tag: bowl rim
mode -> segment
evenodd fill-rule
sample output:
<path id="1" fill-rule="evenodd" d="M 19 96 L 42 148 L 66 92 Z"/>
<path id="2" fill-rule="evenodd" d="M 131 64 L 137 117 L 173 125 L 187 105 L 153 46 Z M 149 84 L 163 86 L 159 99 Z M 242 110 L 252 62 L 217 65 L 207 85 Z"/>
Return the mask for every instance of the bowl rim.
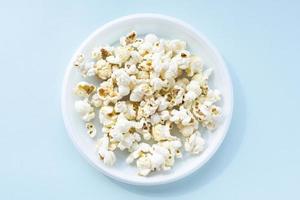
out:
<path id="1" fill-rule="evenodd" d="M 216 152 L 219 148 L 228 132 L 231 123 L 233 110 L 234 101 L 233 92 L 232 80 L 225 62 L 219 51 L 217 49 L 203 34 L 185 22 L 176 18 L 160 14 L 154 13 L 137 13 L 120 17 L 116 19 L 106 23 L 98 28 L 92 33 L 82 42 L 73 55 L 67 66 L 63 79 L 62 91 L 61 96 L 61 107 L 63 118 L 64 124 L 68 135 L 77 150 L 88 162 L 92 166 L 105 175 L 113 179 L 127 184 L 145 186 L 161 185 L 173 182 L 188 176 L 192 174 L 206 164 Z M 186 171 L 179 176 L 172 177 L 157 181 L 153 180 L 152 182 L 147 181 L 143 181 L 132 179 L 131 180 L 120 177 L 109 171 L 100 167 L 93 162 L 82 150 L 80 145 L 72 134 L 70 121 L 68 119 L 68 115 L 66 112 L 66 100 L 65 96 L 67 89 L 67 83 L 69 74 L 71 73 L 73 60 L 75 59 L 76 55 L 82 51 L 92 38 L 93 38 L 101 32 L 109 27 L 125 21 L 136 19 L 137 18 L 150 18 L 158 20 L 163 20 L 168 21 L 175 24 L 187 30 L 203 40 L 212 51 L 214 55 L 218 58 L 226 76 L 228 80 L 228 88 L 225 89 L 228 93 L 230 104 L 228 104 L 229 107 L 226 121 L 224 124 L 224 130 L 221 137 L 216 143 L 212 149 L 211 153 L 207 155 L 205 159 L 199 164 L 194 166 L 191 171 Z"/>

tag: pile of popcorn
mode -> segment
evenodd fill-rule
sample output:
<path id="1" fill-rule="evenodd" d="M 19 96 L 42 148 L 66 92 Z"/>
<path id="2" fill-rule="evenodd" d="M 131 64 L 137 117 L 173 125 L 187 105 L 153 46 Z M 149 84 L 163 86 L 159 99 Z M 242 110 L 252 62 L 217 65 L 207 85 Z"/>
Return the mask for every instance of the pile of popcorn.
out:
<path id="1" fill-rule="evenodd" d="M 91 137 L 97 139 L 97 150 L 100 158 L 107 166 L 112 166 L 116 160 L 116 150 L 127 151 L 129 154 L 126 160 L 128 164 L 135 164 L 139 175 L 146 176 L 151 172 L 162 170 L 168 170 L 174 165 L 175 159 L 182 157 L 182 149 L 191 154 L 199 154 L 205 150 L 205 141 L 199 131 L 200 126 L 210 130 L 215 129 L 220 115 L 220 108 L 216 104 L 220 99 L 220 91 L 208 87 L 208 80 L 213 70 L 204 68 L 201 58 L 191 54 L 186 48 L 185 41 L 159 39 L 155 34 L 148 34 L 143 38 L 137 37 L 137 33 L 133 31 L 126 36 L 120 38 L 120 45 L 115 47 L 111 46 L 103 46 L 95 48 L 88 57 L 82 54 L 78 55 L 73 65 L 79 70 L 83 77 L 94 77 L 100 82 L 96 85 L 83 81 L 78 83 L 75 88 L 75 94 L 82 98 L 75 102 L 75 109 L 86 124 L 87 134 Z M 97 131 L 94 122 L 97 114 L 102 127 L 100 138 L 96 137 Z"/>

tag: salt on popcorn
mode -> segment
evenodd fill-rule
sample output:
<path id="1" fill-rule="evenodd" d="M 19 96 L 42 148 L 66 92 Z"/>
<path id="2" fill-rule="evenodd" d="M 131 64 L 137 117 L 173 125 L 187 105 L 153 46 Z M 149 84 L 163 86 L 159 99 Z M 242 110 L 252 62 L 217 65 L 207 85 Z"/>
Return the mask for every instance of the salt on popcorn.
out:
<path id="1" fill-rule="evenodd" d="M 116 150 L 128 152 L 128 156 L 126 160 L 127 164 L 135 164 L 139 175 L 146 176 L 151 173 L 163 170 L 170 170 L 179 158 L 183 156 L 182 152 L 185 151 L 194 156 L 206 150 L 205 140 L 199 131 L 199 127 L 211 130 L 216 129 L 221 113 L 221 108 L 217 105 L 222 96 L 218 90 L 210 88 L 208 82 L 212 73 L 212 68 L 205 68 L 202 58 L 188 51 L 186 42 L 179 40 L 167 40 L 159 38 L 153 34 L 147 34 L 144 38 L 139 38 L 136 32 L 132 32 L 120 38 L 120 46 L 99 46 L 93 49 L 90 55 L 79 54 L 74 61 L 74 65 L 84 78 L 90 77 L 98 81 L 97 85 L 82 81 L 75 86 L 74 92 L 80 99 L 75 102 L 75 109 L 86 124 L 87 134 L 93 139 L 97 139 L 97 147 L 99 158 L 105 165 L 112 166 L 116 161 Z M 98 134 L 94 123 L 97 112 L 99 122 L 102 126 L 102 134 Z"/>

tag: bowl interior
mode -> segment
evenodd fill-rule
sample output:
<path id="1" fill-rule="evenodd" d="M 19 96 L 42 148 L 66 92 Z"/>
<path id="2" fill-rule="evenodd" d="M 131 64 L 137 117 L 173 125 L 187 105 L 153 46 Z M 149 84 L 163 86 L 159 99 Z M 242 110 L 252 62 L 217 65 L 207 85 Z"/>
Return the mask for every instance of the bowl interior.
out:
<path id="1" fill-rule="evenodd" d="M 158 15 L 151 15 L 136 15 L 123 18 L 116 20 L 105 25 L 92 34 L 81 46 L 77 51 L 69 65 L 65 75 L 62 98 L 62 107 L 66 128 L 73 142 L 83 156 L 94 166 L 105 174 L 123 182 L 141 185 L 152 185 L 170 182 L 186 176 L 200 167 L 212 156 L 222 142 L 230 123 L 232 111 L 232 88 L 230 78 L 223 60 L 218 53 L 205 37 L 195 31 L 189 26 L 175 19 Z M 113 44 L 119 40 L 120 36 L 125 35 L 134 29 L 139 34 L 153 33 L 161 38 L 172 39 L 179 39 L 187 42 L 189 50 L 194 54 L 201 56 L 204 61 L 205 65 L 214 69 L 211 85 L 221 91 L 223 100 L 221 101 L 223 119 L 219 127 L 212 133 L 204 133 L 207 143 L 207 148 L 201 155 L 195 156 L 184 155 L 183 159 L 177 159 L 174 166 L 170 171 L 154 173 L 148 177 L 141 177 L 136 174 L 136 168 L 125 163 L 126 154 L 123 153 L 117 154 L 117 161 L 115 167 L 106 167 L 98 158 L 94 140 L 88 137 L 83 123 L 74 109 L 74 103 L 77 98 L 73 93 L 73 88 L 82 78 L 75 68 L 71 64 L 77 54 L 81 52 L 87 54 L 97 45 Z M 100 128 L 97 128 L 97 135 L 102 135 Z M 97 123 L 97 127 L 101 125 Z"/>

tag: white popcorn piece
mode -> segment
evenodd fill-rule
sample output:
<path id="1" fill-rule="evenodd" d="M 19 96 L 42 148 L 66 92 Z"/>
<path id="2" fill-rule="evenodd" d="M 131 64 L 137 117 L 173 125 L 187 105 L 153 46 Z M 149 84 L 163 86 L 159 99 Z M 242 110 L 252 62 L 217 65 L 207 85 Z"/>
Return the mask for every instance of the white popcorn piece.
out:
<path id="1" fill-rule="evenodd" d="M 137 173 L 142 176 L 147 176 L 151 171 L 151 161 L 150 156 L 147 155 L 149 154 L 144 154 L 146 155 L 141 157 L 136 161 L 137 165 L 136 163 L 139 172 Z"/>
<path id="2" fill-rule="evenodd" d="M 121 97 L 128 95 L 130 92 L 130 86 L 132 82 L 132 80 L 130 76 L 126 72 L 124 69 L 118 69 L 114 71 L 112 77 L 115 78 L 118 86 L 118 92 Z"/>
<path id="3" fill-rule="evenodd" d="M 139 107 L 137 119 L 143 118 L 141 117 L 147 118 L 154 114 L 156 111 L 159 105 L 154 99 L 155 98 L 149 98 L 151 99 L 146 99 L 140 103 L 140 107 Z"/>
<path id="4" fill-rule="evenodd" d="M 115 112 L 114 113 L 114 108 L 111 106 L 102 106 L 99 111 L 99 119 L 101 124 L 103 124 L 103 126 L 109 127 L 113 126 L 116 122 L 117 116 Z"/>
<path id="5" fill-rule="evenodd" d="M 102 59 L 98 61 L 97 60 L 96 67 L 96 73 L 99 78 L 103 80 L 106 80 L 111 77 L 112 73 L 112 69 L 111 64 L 110 64 L 104 60 Z"/>
<path id="6" fill-rule="evenodd" d="M 85 100 L 79 100 L 75 102 L 75 108 L 76 112 L 77 112 L 81 115 L 82 119 L 82 120 L 87 122 L 93 119 L 95 116 L 94 108 L 92 107 L 88 101 L 88 99 L 83 99 Z"/>
<path id="7" fill-rule="evenodd" d="M 190 77 L 194 76 L 194 74 L 202 72 L 203 68 L 203 63 L 201 59 L 199 57 L 193 56 L 190 60 L 189 66 L 186 71 L 188 77 Z"/>
<path id="8" fill-rule="evenodd" d="M 84 55 L 83 54 L 79 54 L 78 57 L 77 55 L 73 63 L 73 66 L 78 67 L 80 70 L 82 67 L 83 62 L 84 64 Z"/>
<path id="9" fill-rule="evenodd" d="M 98 145 L 98 151 L 99 157 L 102 161 L 103 159 L 104 164 L 108 166 L 111 166 L 115 163 L 116 159 L 114 152 L 109 150 L 109 138 L 106 136 L 104 136 L 99 140 Z"/>
<path id="10" fill-rule="evenodd" d="M 168 101 L 167 101 L 166 97 L 163 97 L 161 96 L 157 98 L 156 101 L 159 106 L 158 107 L 158 111 L 163 111 L 169 107 L 170 106 L 170 102 Z"/>
<path id="11" fill-rule="evenodd" d="M 103 103 L 103 102 L 100 98 L 98 93 L 97 93 L 93 95 L 92 94 L 91 103 L 94 107 L 99 108 Z"/>
<path id="12" fill-rule="evenodd" d="M 140 45 L 138 50 L 139 54 L 143 55 L 149 52 L 151 52 L 152 46 L 153 45 L 149 42 L 144 41 L 144 42 Z"/>
<path id="13" fill-rule="evenodd" d="M 188 138 L 186 139 L 185 144 L 185 149 L 186 151 L 191 153 L 192 154 L 198 154 L 202 152 L 205 148 L 205 140 L 201 137 L 200 132 L 197 131 Z"/>
<path id="14" fill-rule="evenodd" d="M 95 62 L 93 61 L 88 61 L 90 62 L 86 62 L 84 66 L 84 71 L 86 76 L 94 76 L 96 73 Z"/>
<path id="15" fill-rule="evenodd" d="M 124 112 L 125 117 L 129 120 L 133 120 L 136 119 L 137 112 L 134 104 L 132 103 L 126 103 L 127 108 L 126 112 Z"/>
<path id="16" fill-rule="evenodd" d="M 157 124 L 161 122 L 161 118 L 159 114 L 158 113 L 154 113 L 156 114 L 151 115 L 150 120 L 151 124 L 153 125 Z"/>
<path id="17" fill-rule="evenodd" d="M 131 51 L 130 53 L 131 59 L 130 60 L 131 64 L 135 64 L 135 65 L 139 63 L 143 60 L 143 58 L 140 54 L 139 52 L 135 51 Z"/>
<path id="18" fill-rule="evenodd" d="M 129 53 L 128 48 L 122 47 L 118 47 L 114 49 L 114 52 L 115 56 L 119 59 L 121 64 L 126 62 L 129 59 L 130 55 L 130 51 Z"/>
<path id="19" fill-rule="evenodd" d="M 171 116 L 170 120 L 171 122 L 175 122 L 176 124 L 181 123 L 183 125 L 188 125 L 192 119 L 192 117 L 189 111 L 182 106 L 181 106 L 179 110 L 173 109 L 171 112 Z"/>
<path id="20" fill-rule="evenodd" d="M 177 64 L 178 68 L 182 70 L 187 70 L 185 69 L 189 68 L 190 60 L 190 53 L 186 50 L 181 50 L 176 56 L 172 58 L 172 62 L 175 62 Z"/>
<path id="21" fill-rule="evenodd" d="M 120 58 L 115 56 L 111 56 L 113 55 L 109 56 L 106 58 L 106 61 L 111 64 L 114 64 L 119 65 L 121 62 Z"/>
<path id="22" fill-rule="evenodd" d="M 110 133 L 114 140 L 115 139 L 117 141 L 122 141 L 124 138 L 124 134 L 128 133 L 131 128 L 135 128 L 136 127 L 138 123 L 133 121 L 129 121 L 124 115 L 123 113 L 120 113 L 117 118 L 116 122 Z"/>
<path id="23" fill-rule="evenodd" d="M 128 133 L 123 134 L 123 137 L 121 141 L 119 142 L 118 147 L 119 149 L 123 151 L 125 149 L 130 149 L 134 143 L 135 142 L 139 142 L 141 139 L 140 135 L 137 133 L 132 133 L 126 132 Z"/>
<path id="24" fill-rule="evenodd" d="M 165 82 L 159 78 L 154 78 L 150 80 L 150 84 L 153 88 L 153 91 L 158 91 L 162 89 L 162 88 L 167 86 L 166 82 Z"/>
<path id="25" fill-rule="evenodd" d="M 186 88 L 190 81 L 188 80 L 190 79 L 184 78 L 179 78 L 181 79 L 177 79 L 176 83 L 174 84 L 184 89 L 185 91 L 186 89 Z"/>
<path id="26" fill-rule="evenodd" d="M 125 113 L 127 110 L 127 106 L 125 101 L 119 101 L 115 104 L 114 108 L 115 112 L 120 113 Z"/>
<path id="27" fill-rule="evenodd" d="M 168 122 L 166 125 L 158 124 L 153 126 L 152 131 L 153 139 L 156 141 L 167 140 L 171 140 L 176 139 L 176 137 L 171 135 L 170 132 L 170 125 Z"/>
<path id="28" fill-rule="evenodd" d="M 193 124 L 184 126 L 185 125 L 179 124 L 177 124 L 177 126 L 179 130 L 180 133 L 185 137 L 187 137 L 193 134 L 196 129 L 197 131 L 198 127 L 198 122 L 197 124 Z"/>
<path id="29" fill-rule="evenodd" d="M 185 96 L 184 100 L 187 101 L 192 101 L 196 99 L 201 93 L 202 92 L 201 89 L 199 81 L 193 80 L 187 85 L 187 87 L 186 88 L 188 92 L 185 95 Z"/>
<path id="30" fill-rule="evenodd" d="M 169 155 L 169 153 L 168 149 L 164 148 L 164 147 L 157 144 L 153 144 L 155 145 L 152 145 L 151 154 L 152 154 L 150 158 L 151 162 L 151 170 L 154 171 L 160 171 L 158 170 L 164 169 L 165 162 Z"/>
<path id="31" fill-rule="evenodd" d="M 169 94 L 170 97 L 167 98 L 171 99 L 170 104 L 171 107 L 178 105 L 180 105 L 183 101 L 184 96 L 185 92 L 185 91 L 182 87 L 175 85 L 174 88 L 172 88 Z"/>
<path id="32" fill-rule="evenodd" d="M 137 86 L 132 90 L 130 97 L 130 101 L 136 102 L 140 102 L 143 98 L 146 93 L 147 93 L 149 89 L 149 85 L 147 84 L 141 84 Z"/>
<path id="33" fill-rule="evenodd" d="M 184 41 L 176 40 L 172 40 L 168 43 L 170 44 L 167 44 L 167 48 L 174 52 L 178 52 L 182 50 L 186 49 L 186 43 Z"/>
<path id="34" fill-rule="evenodd" d="M 147 42 L 151 44 L 153 44 L 158 41 L 158 37 L 156 35 L 152 34 L 147 34 L 145 37 L 145 42 Z"/>
<path id="35" fill-rule="evenodd" d="M 129 75 L 133 75 L 138 73 L 138 70 L 135 64 L 131 64 L 127 63 L 124 68 L 127 74 Z"/>
<path id="36" fill-rule="evenodd" d="M 151 148 L 151 146 L 149 144 L 145 143 L 140 143 L 135 151 L 134 151 L 127 157 L 126 162 L 129 164 L 131 164 L 134 160 L 138 158 L 143 154 L 150 152 Z"/>
<path id="37" fill-rule="evenodd" d="M 169 152 L 167 157 L 165 161 L 165 167 L 168 168 L 172 167 L 174 165 L 175 159 L 176 158 L 180 158 L 182 157 L 182 153 L 180 149 L 182 145 L 181 141 L 178 139 L 171 141 L 166 141 L 159 143 L 159 144 L 167 149 L 168 149 Z"/>
<path id="38" fill-rule="evenodd" d="M 170 119 L 170 114 L 168 110 L 165 110 L 161 112 L 160 115 L 161 120 L 166 121 Z"/>

